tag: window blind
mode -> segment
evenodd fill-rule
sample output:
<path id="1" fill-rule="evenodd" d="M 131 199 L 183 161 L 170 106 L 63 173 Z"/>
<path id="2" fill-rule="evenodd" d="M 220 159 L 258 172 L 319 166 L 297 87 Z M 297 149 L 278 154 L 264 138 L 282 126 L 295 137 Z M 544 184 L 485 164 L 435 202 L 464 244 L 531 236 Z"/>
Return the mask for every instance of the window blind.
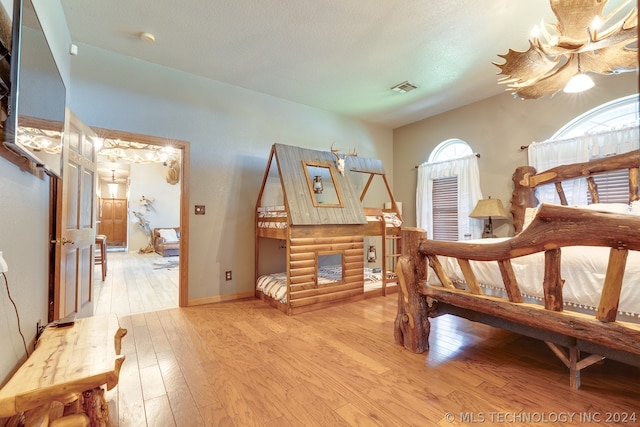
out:
<path id="1" fill-rule="evenodd" d="M 629 173 L 627 169 L 611 172 L 592 176 L 597 187 L 597 193 L 601 203 L 629 203 Z M 593 203 L 590 192 L 587 196 L 588 198 L 588 203 Z"/>
<path id="2" fill-rule="evenodd" d="M 453 177 L 441 178 L 433 180 L 432 198 L 433 224 L 433 240 L 458 241 L 458 176 Z"/>

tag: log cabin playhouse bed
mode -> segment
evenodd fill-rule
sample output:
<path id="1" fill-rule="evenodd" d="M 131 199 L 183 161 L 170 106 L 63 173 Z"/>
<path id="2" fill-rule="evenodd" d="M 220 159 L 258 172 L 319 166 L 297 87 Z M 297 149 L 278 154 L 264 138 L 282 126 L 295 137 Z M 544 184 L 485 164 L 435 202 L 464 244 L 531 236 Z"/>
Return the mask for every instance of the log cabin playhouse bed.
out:
<path id="1" fill-rule="evenodd" d="M 255 215 L 255 262 L 256 296 L 289 315 L 368 297 L 383 295 L 396 290 L 397 279 L 393 270 L 400 251 L 401 214 L 391 192 L 381 161 L 349 155 L 343 155 L 334 151 L 320 151 L 280 144 L 273 144 L 258 197 Z M 376 186 L 384 186 L 391 209 L 364 207 L 367 192 Z M 378 236 L 381 269 L 368 268 L 365 238 Z M 316 177 L 322 177 L 323 192 L 314 193 L 314 182 L 318 186 Z"/>
<path id="2" fill-rule="evenodd" d="M 640 201 L 638 185 L 640 150 L 585 163 L 566 165 L 538 173 L 531 167 L 518 167 L 513 176 L 514 188 L 511 205 L 516 235 L 512 238 L 465 242 L 428 241 L 425 230 L 410 228 L 403 229 L 403 251 L 396 268 L 400 283 L 398 314 L 395 323 L 395 341 L 416 353 L 428 350 L 429 317 L 452 314 L 544 340 L 569 369 L 571 387 L 580 388 L 580 370 L 607 357 L 640 367 Z M 611 210 L 604 204 L 580 207 L 568 207 L 562 190 L 562 180 L 586 179 L 593 204 L 600 202 L 594 176 L 616 170 L 629 170 L 629 203 L 625 212 L 618 206 Z M 553 182 L 563 205 L 541 204 L 529 225 L 525 224 L 525 214 L 538 205 L 534 192 L 536 186 Z M 586 262 L 573 267 L 574 257 L 590 257 Z M 492 273 L 482 270 L 491 265 Z"/>

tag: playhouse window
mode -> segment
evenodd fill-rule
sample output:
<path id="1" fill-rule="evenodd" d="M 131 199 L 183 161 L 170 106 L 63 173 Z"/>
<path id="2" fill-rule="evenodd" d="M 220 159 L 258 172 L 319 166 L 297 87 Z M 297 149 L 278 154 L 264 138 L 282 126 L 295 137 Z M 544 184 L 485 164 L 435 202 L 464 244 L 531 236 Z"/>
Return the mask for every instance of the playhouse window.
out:
<path id="1" fill-rule="evenodd" d="M 331 253 L 317 253 L 316 272 L 316 284 L 326 285 L 330 283 L 341 283 L 344 279 L 344 275 L 343 254 L 338 252 Z"/>
<path id="2" fill-rule="evenodd" d="M 343 207 L 340 191 L 337 185 L 333 169 L 330 165 L 318 163 L 304 162 L 304 168 L 310 193 L 315 207 Z"/>

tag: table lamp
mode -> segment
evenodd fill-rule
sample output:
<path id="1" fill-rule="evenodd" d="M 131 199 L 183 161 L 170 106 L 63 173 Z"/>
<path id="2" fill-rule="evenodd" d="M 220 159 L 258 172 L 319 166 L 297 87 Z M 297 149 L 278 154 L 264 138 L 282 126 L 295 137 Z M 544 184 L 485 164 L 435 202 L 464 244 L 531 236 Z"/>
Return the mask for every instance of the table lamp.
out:
<path id="1" fill-rule="evenodd" d="M 482 236 L 491 238 L 496 237 L 493 232 L 492 218 L 504 219 L 508 219 L 507 213 L 500 199 L 493 199 L 490 197 L 487 199 L 483 199 L 479 200 L 469 216 L 470 218 L 484 219 L 488 219 L 488 224 L 485 224 L 485 231 Z"/>

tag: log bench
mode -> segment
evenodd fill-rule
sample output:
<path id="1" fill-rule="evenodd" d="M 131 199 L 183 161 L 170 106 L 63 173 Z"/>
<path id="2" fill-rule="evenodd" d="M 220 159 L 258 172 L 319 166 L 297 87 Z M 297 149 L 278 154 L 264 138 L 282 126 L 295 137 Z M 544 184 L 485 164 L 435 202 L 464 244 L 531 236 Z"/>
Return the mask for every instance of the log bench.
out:
<path id="1" fill-rule="evenodd" d="M 64 327 L 49 325 L 43 332 L 34 351 L 23 364 L 0 390 L 0 418 L 16 416 L 23 414 L 25 426 L 84 426 L 97 423 L 90 416 L 108 417 L 108 415 L 92 415 L 86 404 L 83 410 L 82 401 L 91 401 L 97 397 L 102 399 L 103 385 L 109 390 L 118 384 L 120 368 L 125 358 L 121 353 L 121 340 L 127 331 L 121 328 L 115 315 L 77 319 L 73 325 Z"/>

